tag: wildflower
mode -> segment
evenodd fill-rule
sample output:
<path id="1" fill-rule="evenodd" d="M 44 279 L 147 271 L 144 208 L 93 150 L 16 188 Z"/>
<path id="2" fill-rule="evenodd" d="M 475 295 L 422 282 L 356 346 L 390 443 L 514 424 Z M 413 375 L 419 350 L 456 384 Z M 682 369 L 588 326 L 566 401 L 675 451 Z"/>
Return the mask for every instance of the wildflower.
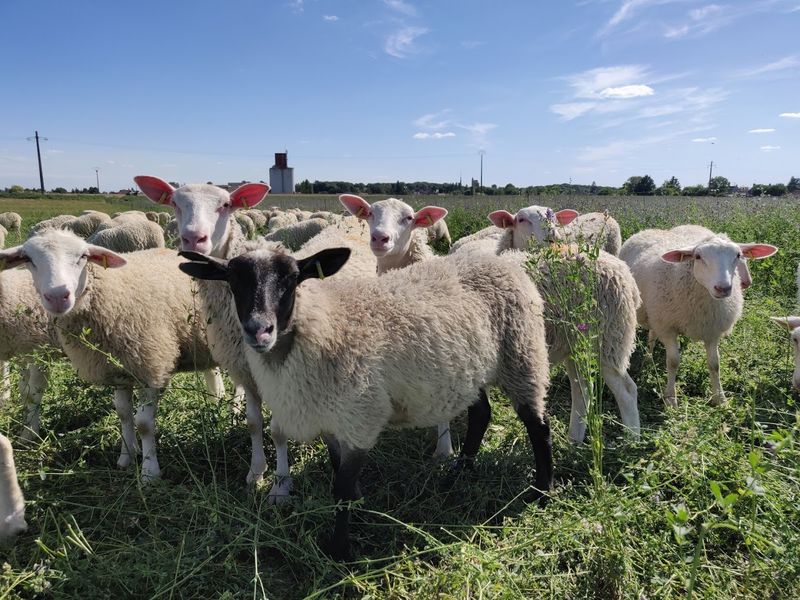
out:
<path id="1" fill-rule="evenodd" d="M 576 326 L 579 331 L 583 333 L 587 332 L 590 326 L 586 323 L 581 323 Z"/>

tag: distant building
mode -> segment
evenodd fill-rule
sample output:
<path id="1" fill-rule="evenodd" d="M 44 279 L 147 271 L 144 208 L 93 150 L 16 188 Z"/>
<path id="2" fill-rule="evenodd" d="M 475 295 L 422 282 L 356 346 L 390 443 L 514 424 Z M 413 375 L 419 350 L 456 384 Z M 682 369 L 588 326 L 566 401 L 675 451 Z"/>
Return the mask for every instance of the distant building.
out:
<path id="1" fill-rule="evenodd" d="M 275 163 L 273 167 L 269 169 L 269 181 L 271 192 L 277 194 L 294 193 L 294 179 L 293 168 L 288 167 L 288 155 L 285 153 L 275 153 Z"/>

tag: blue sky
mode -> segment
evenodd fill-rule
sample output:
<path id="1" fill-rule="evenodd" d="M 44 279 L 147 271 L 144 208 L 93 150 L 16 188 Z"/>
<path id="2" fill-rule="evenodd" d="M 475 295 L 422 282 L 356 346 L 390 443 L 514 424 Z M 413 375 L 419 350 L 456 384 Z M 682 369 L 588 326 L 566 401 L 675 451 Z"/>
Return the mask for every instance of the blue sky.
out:
<path id="1" fill-rule="evenodd" d="M 629 175 L 649 173 L 658 183 L 675 174 L 684 185 L 705 182 L 712 159 L 718 172 L 738 184 L 787 180 L 800 174 L 800 0 L 763 0 L 717 3 L 688 0 L 483 1 L 479 0 L 262 0 L 125 2 L 4 0 L 0 5 L 0 185 L 38 186 L 35 147 L 27 138 L 36 130 L 49 139 L 42 146 L 46 188 L 94 185 L 97 166 L 102 190 L 131 187 L 134 174 L 149 174 L 180 182 L 266 180 L 275 152 L 287 149 L 296 180 L 404 181 L 468 181 L 479 174 L 479 150 L 484 150 L 484 184 L 529 185 L 567 181 L 619 186 Z"/>

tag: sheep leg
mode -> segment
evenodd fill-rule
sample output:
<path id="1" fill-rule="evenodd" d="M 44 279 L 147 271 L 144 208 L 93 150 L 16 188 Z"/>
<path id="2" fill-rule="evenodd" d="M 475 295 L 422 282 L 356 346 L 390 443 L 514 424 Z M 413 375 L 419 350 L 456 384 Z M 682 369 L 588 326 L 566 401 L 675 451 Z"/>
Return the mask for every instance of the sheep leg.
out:
<path id="1" fill-rule="evenodd" d="M 210 396 L 219 401 L 223 400 L 225 396 L 225 392 L 224 383 L 220 369 L 217 366 L 217 368 L 205 370 L 203 373 L 204 378 L 207 389 Z"/>
<path id="2" fill-rule="evenodd" d="M 570 382 L 571 396 L 571 408 L 569 430 L 568 437 L 570 442 L 576 443 L 580 443 L 584 441 L 587 425 L 587 404 L 584 392 L 586 386 L 585 382 L 578 372 L 574 362 L 570 357 L 565 360 L 565 368 Z"/>
<path id="3" fill-rule="evenodd" d="M 673 407 L 677 407 L 676 384 L 677 373 L 680 363 L 680 350 L 677 335 L 671 333 L 668 337 L 660 338 L 666 349 L 666 364 L 668 377 L 664 395 L 667 406 Z"/>
<path id="4" fill-rule="evenodd" d="M 255 389 L 247 387 L 245 392 L 246 406 L 246 421 L 251 440 L 251 459 L 250 468 L 246 480 L 248 485 L 257 483 L 263 480 L 263 475 L 266 470 L 267 464 L 264 448 L 263 435 L 263 424 L 262 401 L 260 396 Z M 276 444 L 276 450 L 279 443 L 276 438 L 275 428 L 277 427 L 273 418 L 273 438 Z M 285 437 L 278 433 L 281 438 L 285 447 Z M 280 448 L 278 450 L 280 463 Z M 288 458 L 287 460 L 287 475 L 288 473 Z"/>
<path id="5" fill-rule="evenodd" d="M 153 388 L 143 388 L 140 393 L 142 397 L 134 418 L 135 426 L 141 440 L 142 454 L 141 477 L 143 483 L 147 484 L 160 477 L 160 467 L 158 462 L 155 436 L 156 418 L 158 403 L 164 390 Z"/>
<path id="6" fill-rule="evenodd" d="M 234 381 L 234 390 L 231 402 L 231 410 L 233 414 L 242 414 L 242 412 L 246 412 L 246 392 L 244 386 Z"/>
<path id="7" fill-rule="evenodd" d="M 0 407 L 1 407 L 10 400 L 11 395 L 10 386 L 10 366 L 8 362 L 0 361 Z"/>
<path id="8" fill-rule="evenodd" d="M 368 449 L 351 448 L 345 444 L 340 444 L 341 458 L 340 466 L 334 477 L 333 495 L 336 501 L 343 504 L 336 514 L 333 534 L 327 549 L 328 554 L 336 560 L 343 560 L 349 557 L 351 553 L 350 540 L 350 509 L 348 503 L 360 499 L 362 495 L 359 484 L 359 477 L 368 453 Z"/>
<path id="9" fill-rule="evenodd" d="M 20 382 L 23 407 L 25 412 L 26 426 L 19 439 L 29 443 L 40 436 L 40 409 L 43 394 L 47 387 L 48 383 L 46 367 L 42 367 L 34 362 L 29 362 L 23 373 Z"/>
<path id="10" fill-rule="evenodd" d="M 710 380 L 712 391 L 711 404 L 715 406 L 719 405 L 725 402 L 725 395 L 721 386 L 720 375 L 719 340 L 713 340 L 705 343 Z"/>
<path id="11" fill-rule="evenodd" d="M 462 466 L 465 464 L 472 465 L 477 454 L 491 418 L 491 408 L 485 390 L 481 389 L 478 400 L 468 408 L 468 418 L 467 429 L 465 439 L 457 465 Z"/>
<path id="12" fill-rule="evenodd" d="M 338 440 L 333 436 L 329 434 L 322 434 L 322 437 L 327 447 L 332 466 L 334 473 L 338 472 L 341 462 L 341 447 Z"/>
<path id="13" fill-rule="evenodd" d="M 121 437 L 121 451 L 117 463 L 118 468 L 127 468 L 131 461 L 131 456 L 137 454 L 139 450 L 134 424 L 132 400 L 132 388 L 128 386 L 120 386 L 114 389 L 114 406 L 120 421 Z"/>
<path id="14" fill-rule="evenodd" d="M 636 385 L 627 372 L 620 372 L 613 368 L 603 366 L 603 375 L 605 382 L 614 395 L 617 403 L 623 425 L 637 438 L 640 434 L 640 424 L 638 407 L 637 402 L 638 391 Z"/>
<path id="15" fill-rule="evenodd" d="M 292 487 L 292 479 L 290 474 L 288 456 L 288 439 L 274 416 L 270 425 L 272 439 L 276 449 L 276 461 L 275 480 L 268 496 L 270 504 L 279 504 L 288 501 Z"/>
<path id="16" fill-rule="evenodd" d="M 553 468 L 552 443 L 549 419 L 546 414 L 537 415 L 532 405 L 526 404 L 516 404 L 515 409 L 518 416 L 525 426 L 533 450 L 536 468 L 536 476 L 534 485 L 535 493 L 530 500 L 545 499 L 545 494 L 553 487 Z"/>
<path id="17" fill-rule="evenodd" d="M 445 460 L 453 455 L 452 443 L 449 423 L 443 423 L 438 425 L 438 432 L 437 445 L 433 455 L 434 460 Z"/>

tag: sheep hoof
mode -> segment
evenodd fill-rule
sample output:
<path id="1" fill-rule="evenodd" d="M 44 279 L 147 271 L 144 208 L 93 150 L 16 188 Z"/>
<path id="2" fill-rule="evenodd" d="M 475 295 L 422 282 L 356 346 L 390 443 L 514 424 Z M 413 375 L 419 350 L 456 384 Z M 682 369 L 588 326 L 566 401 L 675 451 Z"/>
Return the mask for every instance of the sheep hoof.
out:
<path id="1" fill-rule="evenodd" d="M 725 403 L 726 399 L 724 392 L 718 392 L 720 393 L 713 394 L 709 403 L 713 406 L 719 406 Z"/>
<path id="2" fill-rule="evenodd" d="M 131 462 L 131 457 L 127 454 L 123 454 L 125 455 L 120 455 L 117 461 L 117 467 L 120 469 L 127 469 Z"/>
<path id="3" fill-rule="evenodd" d="M 452 458 L 454 454 L 452 448 L 448 449 L 438 449 L 433 453 L 432 458 L 435 462 L 445 462 Z"/>
<path id="4" fill-rule="evenodd" d="M 275 505 L 284 504 L 290 501 L 291 499 L 290 493 L 292 488 L 292 481 L 291 477 L 276 477 L 276 480 L 269 492 L 268 497 L 269 503 Z"/>
<path id="5" fill-rule="evenodd" d="M 149 485 L 153 483 L 161 477 L 160 469 L 157 464 L 155 467 L 145 465 L 142 468 L 141 479 L 143 485 Z"/>
<path id="6" fill-rule="evenodd" d="M 262 482 L 263 482 L 263 473 L 255 473 L 251 470 L 246 477 L 246 482 L 248 486 L 256 486 Z"/>
<path id="7" fill-rule="evenodd" d="M 666 405 L 667 406 L 673 408 L 677 408 L 678 404 L 677 400 L 677 396 L 665 396 L 664 400 Z"/>

